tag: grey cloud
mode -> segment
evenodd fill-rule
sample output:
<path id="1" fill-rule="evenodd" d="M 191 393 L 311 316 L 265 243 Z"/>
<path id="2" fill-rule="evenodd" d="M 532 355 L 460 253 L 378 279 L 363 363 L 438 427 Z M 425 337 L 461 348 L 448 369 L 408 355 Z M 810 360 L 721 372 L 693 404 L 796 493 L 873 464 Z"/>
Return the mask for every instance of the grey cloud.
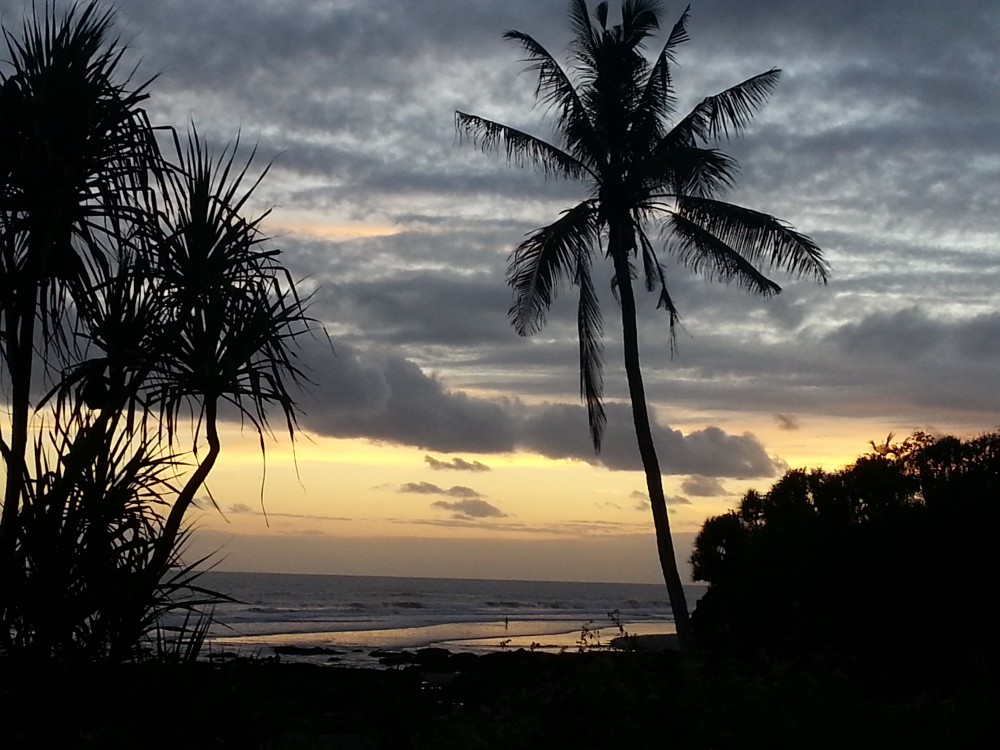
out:
<path id="1" fill-rule="evenodd" d="M 630 498 L 634 501 L 633 508 L 634 510 L 648 513 L 651 505 L 647 494 L 638 491 L 634 491 L 630 494 Z M 676 505 L 691 505 L 691 501 L 686 497 L 677 495 L 666 496 L 665 499 L 669 512 L 676 512 L 673 507 Z"/>
<path id="2" fill-rule="evenodd" d="M 773 415 L 780 429 L 787 431 L 795 431 L 800 429 L 799 420 L 794 415 L 782 414 L 781 413 Z"/>
<path id="3" fill-rule="evenodd" d="M 400 493 L 427 494 L 442 495 L 452 497 L 467 499 L 471 501 L 476 501 L 484 496 L 472 488 L 465 486 L 453 486 L 447 489 L 432 483 L 424 482 L 409 482 L 400 486 L 398 490 Z"/>
<path id="4" fill-rule="evenodd" d="M 908 308 L 893 313 L 875 314 L 858 322 L 844 325 L 829 337 L 831 342 L 849 356 L 886 358 L 896 362 L 910 362 L 932 349 L 945 338 L 945 327 L 941 322 L 933 320 L 918 308 Z"/>
<path id="5" fill-rule="evenodd" d="M 337 337 L 337 357 L 308 352 L 317 389 L 303 400 L 302 426 L 321 434 L 391 441 L 440 452 L 538 451 L 619 468 L 637 467 L 628 418 L 615 403 L 604 455 L 594 458 L 576 396 L 574 310 L 568 295 L 557 300 L 543 335 L 527 342 L 512 336 L 504 314 L 510 299 L 503 278 L 506 255 L 526 231 L 555 217 L 581 190 L 572 183 L 545 180 L 457 144 L 451 117 L 456 106 L 548 136 L 550 121 L 532 103 L 533 79 L 521 74 L 520 51 L 499 37 L 507 27 L 528 31 L 562 59 L 567 37 L 564 2 L 457 0 L 279 3 L 243 0 L 235 6 L 186 0 L 120 0 L 121 31 L 142 63 L 137 80 L 157 73 L 148 107 L 155 122 L 183 126 L 192 117 L 208 138 L 259 142 L 261 157 L 277 161 L 259 196 L 262 205 L 303 212 L 334 224 L 362 219 L 397 226 L 399 235 L 341 242 L 286 235 L 278 238 L 292 272 L 316 290 L 313 309 Z M 664 254 L 683 325 L 678 356 L 670 358 L 662 319 L 647 297 L 640 302 L 644 366 L 650 403 L 700 413 L 753 411 L 763 416 L 884 415 L 905 423 L 995 423 L 1000 416 L 1000 357 L 997 237 L 1000 233 L 1000 169 L 995 146 L 1000 119 L 995 99 L 1000 7 L 994 0 L 818 3 L 697 0 L 675 78 L 682 107 L 775 64 L 783 69 L 782 82 L 745 137 L 722 145 L 742 162 L 734 201 L 777 214 L 821 242 L 835 268 L 829 288 L 777 277 L 786 290 L 767 302 L 691 276 Z M 774 464 L 754 437 L 703 431 L 683 436 L 658 422 L 657 441 L 669 472 L 728 476 L 774 471 Z M 608 327 L 608 400 L 627 398 L 617 356 L 616 308 L 607 295 L 607 271 L 597 270 Z M 15 28 L 27 7 L 22 1 L 0 0 L 5 28 Z M 461 391 L 507 394 L 508 398 L 472 398 Z M 681 11 L 667 6 L 668 24 Z"/>
<path id="6" fill-rule="evenodd" d="M 443 452 L 494 452 L 533 451 L 552 458 L 571 458 L 601 465 L 614 470 L 641 470 L 629 408 L 620 402 L 607 404 L 608 427 L 601 455 L 594 456 L 584 409 L 580 405 L 552 404 L 530 406 L 516 400 L 476 398 L 449 389 L 403 357 L 382 353 L 368 353 L 335 341 L 335 356 L 318 340 L 306 340 L 305 362 L 313 366 L 309 376 L 317 385 L 301 397 L 301 426 L 317 433 L 338 437 L 356 437 L 387 441 Z M 654 434 L 665 474 L 699 474 L 739 478 L 773 476 L 778 469 L 760 442 L 751 435 L 731 435 L 713 427 L 684 434 L 654 421 Z"/>
<path id="7" fill-rule="evenodd" d="M 681 490 L 688 495 L 699 497 L 711 497 L 725 495 L 729 494 L 722 483 L 717 478 L 701 476 L 696 476 L 687 477 L 681 484 Z"/>
<path id="8" fill-rule="evenodd" d="M 302 397 L 302 426 L 322 434 L 341 437 L 358 437 L 395 442 L 438 451 L 504 452 L 510 450 L 515 441 L 516 426 L 508 414 L 509 405 L 503 402 L 477 399 L 446 389 L 441 382 L 424 374 L 415 364 L 395 355 L 362 352 L 342 343 L 336 343 L 336 355 L 313 359 L 314 367 L 311 378 L 320 385 Z"/>
<path id="9" fill-rule="evenodd" d="M 475 472 L 488 472 L 492 469 L 487 465 L 479 461 L 469 461 L 456 456 L 450 461 L 440 460 L 428 455 L 424 455 L 424 461 L 433 470 L 451 470 Z"/>
<path id="10" fill-rule="evenodd" d="M 432 507 L 452 512 L 456 518 L 498 518 L 508 516 L 497 507 L 481 499 L 467 499 L 453 502 L 439 501 L 432 503 Z"/>
<path id="11" fill-rule="evenodd" d="M 308 375 L 317 385 L 301 396 L 301 426 L 324 435 L 382 440 L 443 452 L 505 453 L 519 450 L 534 451 L 551 458 L 572 458 L 620 470 L 641 470 L 629 408 L 621 403 L 607 403 L 608 427 L 601 455 L 594 456 L 584 409 L 580 405 L 554 404 L 530 406 L 516 400 L 476 398 L 449 389 L 440 381 L 424 374 L 416 364 L 396 355 L 364 352 L 336 341 L 333 354 L 320 338 L 305 340 L 304 362 L 311 367 Z M 654 421 L 654 430 L 664 472 L 671 474 L 704 474 L 708 476 L 751 477 L 774 476 L 776 466 L 758 440 L 750 435 L 730 435 L 715 427 L 684 434 Z"/>
<path id="12" fill-rule="evenodd" d="M 654 420 L 653 431 L 663 472 L 669 474 L 699 474 L 740 478 L 772 476 L 777 473 L 776 465 L 760 442 L 752 435 L 730 435 L 714 426 L 685 435 Z M 585 411 L 580 407 L 563 404 L 538 407 L 525 421 L 524 447 L 552 458 L 572 458 L 594 461 Z M 621 403 L 608 403 L 606 407 L 608 421 L 598 461 L 606 467 L 619 470 L 641 470 L 642 466 L 635 443 L 630 407 Z"/>

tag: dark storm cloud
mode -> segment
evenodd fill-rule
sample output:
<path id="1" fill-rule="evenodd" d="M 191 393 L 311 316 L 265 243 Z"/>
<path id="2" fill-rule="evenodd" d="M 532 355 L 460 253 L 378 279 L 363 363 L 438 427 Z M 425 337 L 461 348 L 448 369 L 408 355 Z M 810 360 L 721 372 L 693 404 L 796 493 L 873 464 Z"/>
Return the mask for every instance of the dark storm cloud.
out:
<path id="1" fill-rule="evenodd" d="M 752 435 L 730 435 L 713 426 L 684 435 L 654 420 L 652 427 L 663 473 L 671 474 L 699 474 L 740 478 L 774 476 L 778 467 L 759 441 Z M 593 451 L 584 408 L 574 405 L 557 404 L 538 407 L 525 419 L 524 448 L 552 458 L 569 458 L 589 460 Z M 599 456 L 600 463 L 609 468 L 620 470 L 641 470 L 642 466 L 638 453 L 629 407 L 621 403 L 608 403 L 606 407 L 608 422 Z"/>
<path id="2" fill-rule="evenodd" d="M 607 403 L 608 425 L 601 454 L 595 457 L 583 407 L 572 404 L 529 405 L 514 399 L 476 398 L 448 388 L 439 380 L 424 373 L 417 365 L 397 355 L 380 352 L 366 352 L 336 341 L 334 355 L 320 341 L 307 339 L 303 358 L 316 385 L 301 396 L 301 427 L 324 436 L 368 438 L 443 452 L 497 452 L 530 451 L 555 459 L 565 458 L 600 464 L 614 470 L 641 470 L 629 409 L 622 403 Z M 713 426 L 684 435 L 653 419 L 654 436 L 662 452 L 662 471 L 669 474 L 698 474 L 739 478 L 774 476 L 779 467 L 753 435 L 731 435 Z"/>
<path id="3" fill-rule="evenodd" d="M 426 455 L 423 461 L 434 471 L 449 470 L 475 472 L 488 472 L 492 469 L 487 465 L 479 461 L 470 461 L 457 457 L 453 458 L 449 461 L 442 460 Z"/>
<path id="4" fill-rule="evenodd" d="M 454 518 L 466 519 L 481 518 L 502 518 L 508 515 L 495 505 L 480 499 L 467 499 L 452 502 L 446 501 L 437 501 L 431 504 L 433 508 L 451 512 Z"/>
<path id="5" fill-rule="evenodd" d="M 335 345 L 336 354 L 325 353 L 315 345 L 309 360 L 313 367 L 311 377 L 318 385 L 302 396 L 302 426 L 319 434 L 341 437 L 356 437 L 387 441 L 443 452 L 501 452 L 511 450 L 516 443 L 517 426 L 511 415 L 511 403 L 476 398 L 448 390 L 438 379 L 425 375 L 417 365 L 397 355 L 379 352 L 367 353 L 340 342 Z"/>

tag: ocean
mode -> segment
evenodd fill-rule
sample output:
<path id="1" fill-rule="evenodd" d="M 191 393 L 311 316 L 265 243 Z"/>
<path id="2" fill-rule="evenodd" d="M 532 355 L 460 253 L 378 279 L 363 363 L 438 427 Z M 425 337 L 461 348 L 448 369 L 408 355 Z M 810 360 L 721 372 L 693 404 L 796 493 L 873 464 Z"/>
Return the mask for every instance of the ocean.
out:
<path id="1" fill-rule="evenodd" d="M 553 651 L 605 645 L 622 630 L 637 635 L 675 632 L 665 586 L 646 584 L 555 582 L 219 572 L 212 571 L 201 576 L 198 584 L 236 599 L 216 606 L 207 649 L 209 655 L 224 653 L 261 657 L 273 656 L 275 648 L 291 646 L 316 652 L 289 657 L 284 651 L 281 658 L 342 666 L 374 666 L 378 661 L 370 652 L 381 650 L 412 650 L 431 646 L 476 653 L 519 648 Z M 688 586 L 688 601 L 691 608 L 705 589 L 701 586 Z"/>

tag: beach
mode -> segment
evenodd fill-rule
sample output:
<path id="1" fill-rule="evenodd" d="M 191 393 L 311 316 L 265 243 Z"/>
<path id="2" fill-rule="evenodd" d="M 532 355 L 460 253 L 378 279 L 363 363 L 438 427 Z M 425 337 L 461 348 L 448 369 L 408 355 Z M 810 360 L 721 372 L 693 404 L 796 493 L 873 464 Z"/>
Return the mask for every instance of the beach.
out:
<path id="1" fill-rule="evenodd" d="M 481 655 L 520 649 L 543 653 L 604 649 L 620 636 L 672 635 L 674 627 L 664 588 L 660 585 L 605 583 L 298 575 L 212 572 L 203 577 L 202 584 L 233 597 L 234 601 L 218 605 L 206 650 L 209 656 L 279 656 L 285 660 L 344 667 L 379 667 L 381 657 L 372 657 L 371 652 L 408 651 L 430 648 Z M 701 587 L 691 587 L 692 602 L 702 593 Z"/>

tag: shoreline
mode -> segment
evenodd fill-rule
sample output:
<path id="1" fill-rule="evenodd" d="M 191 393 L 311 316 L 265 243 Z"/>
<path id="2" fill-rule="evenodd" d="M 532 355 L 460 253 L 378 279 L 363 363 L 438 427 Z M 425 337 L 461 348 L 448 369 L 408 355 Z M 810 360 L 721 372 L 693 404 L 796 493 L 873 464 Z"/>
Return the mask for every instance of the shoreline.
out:
<path id="1" fill-rule="evenodd" d="M 507 620 L 509 621 L 442 623 L 417 627 L 324 630 L 232 635 L 214 634 L 205 641 L 209 660 L 249 656 L 264 658 L 276 656 L 291 661 L 333 666 L 348 666 L 358 668 L 384 668 L 379 660 L 387 654 L 411 653 L 429 649 L 451 653 L 467 653 L 480 656 L 492 653 L 522 650 L 550 654 L 584 651 L 632 650 L 660 650 L 676 648 L 673 622 L 623 622 L 621 630 L 613 624 L 602 625 L 589 621 L 573 628 L 568 620 Z"/>

